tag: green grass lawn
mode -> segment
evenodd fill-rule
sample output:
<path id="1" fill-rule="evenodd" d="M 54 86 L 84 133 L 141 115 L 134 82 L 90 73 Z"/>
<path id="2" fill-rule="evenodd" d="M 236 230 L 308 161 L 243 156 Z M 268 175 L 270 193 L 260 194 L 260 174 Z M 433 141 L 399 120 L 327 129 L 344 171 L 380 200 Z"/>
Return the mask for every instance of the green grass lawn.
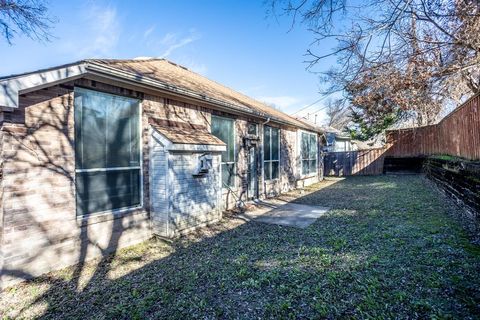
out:
<path id="1" fill-rule="evenodd" d="M 5 317 L 35 317 L 80 319 L 91 318 L 225 319 L 284 318 L 428 318 L 480 318 L 480 248 L 472 244 L 458 222 L 448 214 L 453 209 L 419 176 L 380 176 L 376 177 L 356 177 L 319 183 L 309 189 L 306 195 L 290 194 L 296 202 L 331 207 L 331 211 L 305 230 L 246 221 L 229 216 L 219 224 L 172 243 L 154 240 L 121 251 L 115 257 L 87 264 L 80 277 L 72 278 L 72 268 L 49 274 L 1 293 L 0 312 Z"/>

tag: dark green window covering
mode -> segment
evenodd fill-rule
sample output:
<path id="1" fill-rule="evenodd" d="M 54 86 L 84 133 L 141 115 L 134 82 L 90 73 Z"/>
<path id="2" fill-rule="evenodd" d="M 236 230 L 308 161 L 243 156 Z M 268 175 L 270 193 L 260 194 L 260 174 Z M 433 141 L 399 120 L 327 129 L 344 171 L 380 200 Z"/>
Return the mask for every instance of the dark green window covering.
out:
<path id="1" fill-rule="evenodd" d="M 221 154 L 222 160 L 222 178 L 223 186 L 235 187 L 235 145 L 234 141 L 235 137 L 234 132 L 234 120 L 232 119 L 215 116 L 212 116 L 211 125 L 211 131 L 213 135 L 217 137 L 225 143 L 227 150 Z"/>
<path id="2" fill-rule="evenodd" d="M 264 174 L 265 180 L 270 180 L 279 178 L 279 170 L 280 148 L 280 130 L 277 128 L 273 128 L 265 125 L 264 130 L 263 144 L 264 148 Z"/>
<path id="3" fill-rule="evenodd" d="M 140 113 L 138 100 L 75 87 L 75 134 L 76 168 L 77 214 L 84 215 L 105 211 L 133 207 L 141 205 L 140 186 Z"/>
<path id="4" fill-rule="evenodd" d="M 317 157 L 318 153 L 317 134 L 302 132 L 301 137 L 301 154 L 302 174 L 305 175 L 312 174 L 317 172 Z"/>
<path id="5" fill-rule="evenodd" d="M 140 169 L 113 170 L 86 172 L 77 172 L 76 177 L 77 193 L 76 197 L 77 203 L 77 213 L 84 214 L 137 206 L 140 204 Z"/>

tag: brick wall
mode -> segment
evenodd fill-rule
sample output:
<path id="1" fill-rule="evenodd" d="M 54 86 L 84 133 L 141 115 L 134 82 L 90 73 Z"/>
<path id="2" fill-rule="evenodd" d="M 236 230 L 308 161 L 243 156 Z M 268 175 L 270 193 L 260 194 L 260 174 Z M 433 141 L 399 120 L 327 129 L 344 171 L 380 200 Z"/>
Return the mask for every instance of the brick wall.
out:
<path id="1" fill-rule="evenodd" d="M 285 192 L 293 189 L 296 185 L 296 180 L 300 178 L 298 175 L 300 162 L 297 147 L 297 130 L 281 129 L 280 151 L 281 149 L 280 158 L 280 188 L 279 192 Z"/>
<path id="2" fill-rule="evenodd" d="M 211 114 L 226 115 L 219 112 L 212 111 L 205 107 L 153 95 L 99 82 L 83 79 L 30 93 L 20 96 L 20 108 L 3 114 L 0 135 L 0 166 L 2 175 L 0 191 L 1 202 L 0 215 L 0 267 L 3 263 L 0 286 L 6 286 L 19 279 L 32 277 L 49 271 L 104 255 L 121 247 L 139 242 L 151 236 L 149 213 L 150 194 L 149 189 L 149 118 L 170 123 L 187 123 L 210 127 Z M 116 214 L 107 214 L 85 218 L 77 218 L 75 210 L 75 195 L 74 180 L 75 176 L 73 90 L 75 85 L 111 93 L 142 99 L 142 124 L 143 180 L 143 208 Z M 296 156 L 295 143 L 295 130 L 282 129 L 282 133 L 281 178 L 272 184 L 263 184 L 262 140 L 259 144 L 259 181 L 260 195 L 276 193 L 292 188 L 294 184 Z M 247 185 L 246 177 L 247 163 L 247 153 L 242 141 L 249 118 L 236 117 L 236 145 L 237 175 L 235 193 L 245 201 Z M 225 201 L 230 207 L 235 204 L 235 198 L 227 192 L 223 194 Z M 262 126 L 259 124 L 259 137 L 263 138 Z"/>
<path id="3" fill-rule="evenodd" d="M 20 108 L 4 114 L 4 118 L 0 139 L 4 178 L 2 182 L 3 197 L 1 214 L 3 215 L 0 238 L 2 272 L 0 284 L 3 287 L 23 278 L 27 278 L 106 254 L 119 248 L 142 241 L 151 236 L 148 208 L 149 200 L 148 179 L 144 179 L 144 208 L 111 215 L 94 216 L 84 219 L 76 218 L 74 180 L 75 174 L 74 145 L 73 82 L 30 93 L 20 97 Z M 143 117 L 142 115 L 144 175 L 148 178 L 148 117 L 178 121 L 207 124 L 206 113 L 202 108 L 167 99 L 145 95 L 143 102 Z M 74 84 L 111 93 L 141 98 L 143 95 L 131 90 L 82 79 Z"/>
<path id="4" fill-rule="evenodd" d="M 74 152 L 73 97 L 72 87 L 66 86 L 57 86 L 44 90 L 40 90 L 20 97 L 20 108 L 12 112 L 5 113 L 1 138 L 4 177 L 2 181 L 3 199 L 3 235 L 1 244 L 3 255 L 3 268 L 0 286 L 5 286 L 19 279 L 36 276 L 45 272 L 80 262 L 114 251 L 118 248 L 144 240 L 150 236 L 148 216 L 146 210 L 137 210 L 114 216 L 106 215 L 82 219 L 76 217 L 74 184 L 75 170 Z"/>

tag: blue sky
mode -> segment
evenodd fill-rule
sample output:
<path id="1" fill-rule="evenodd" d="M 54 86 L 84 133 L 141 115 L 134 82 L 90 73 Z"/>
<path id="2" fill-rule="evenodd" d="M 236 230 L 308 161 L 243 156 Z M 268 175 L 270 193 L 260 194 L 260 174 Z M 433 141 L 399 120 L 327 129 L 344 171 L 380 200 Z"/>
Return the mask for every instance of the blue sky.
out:
<path id="1" fill-rule="evenodd" d="M 163 57 L 183 65 L 212 79 L 262 101 L 275 104 L 282 111 L 292 113 L 320 98 L 318 76 L 305 70 L 304 55 L 313 38 L 304 26 L 298 26 L 289 32 L 291 19 L 286 17 L 275 18 L 266 14 L 267 10 L 262 0 L 254 1 L 131 1 L 53 1 L 49 3 L 50 12 L 58 20 L 51 33 L 56 37 L 46 43 L 39 43 L 20 36 L 14 39 L 14 43 L 11 47 L 4 41 L 0 43 L 0 51 L 4 62 L 0 67 L 0 76 L 30 71 L 92 57 L 131 58 L 142 56 Z M 303 111 L 303 113 L 312 113 L 322 107 L 323 101 Z M 331 67 L 325 62 L 316 69 L 325 69 Z M 327 48 L 319 47 L 316 52 L 326 52 Z M 319 112 L 318 121 L 322 120 L 323 112 Z"/>

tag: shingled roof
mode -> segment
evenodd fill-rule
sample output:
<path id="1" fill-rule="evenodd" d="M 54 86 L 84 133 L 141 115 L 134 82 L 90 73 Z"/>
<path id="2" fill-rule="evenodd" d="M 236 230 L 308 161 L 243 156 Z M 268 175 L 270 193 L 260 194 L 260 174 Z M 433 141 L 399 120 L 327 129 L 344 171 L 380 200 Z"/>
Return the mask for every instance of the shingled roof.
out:
<path id="1" fill-rule="evenodd" d="M 180 122 L 168 121 L 164 121 L 156 119 L 149 119 L 149 124 L 156 130 L 162 134 L 173 143 L 178 144 L 212 145 L 223 146 L 227 145 L 223 141 L 209 132 L 205 126 L 190 124 L 185 124 Z"/>
<path id="2" fill-rule="evenodd" d="M 298 127 L 314 131 L 320 131 L 315 127 L 296 119 L 272 107 L 209 79 L 194 72 L 185 67 L 164 59 L 148 58 L 123 60 L 105 59 L 91 59 L 85 61 L 104 65 L 125 72 L 132 73 L 142 78 L 147 78 L 164 82 L 183 89 L 195 92 L 202 95 L 234 105 L 248 108 L 257 112 L 265 117 L 273 117 L 272 122 L 277 119 Z"/>
<path id="3" fill-rule="evenodd" d="M 175 95 L 202 101 L 222 111 L 246 115 L 281 124 L 318 132 L 323 132 L 319 128 L 308 123 L 288 115 L 274 108 L 196 73 L 187 68 L 167 60 L 159 58 L 143 58 L 126 60 L 110 59 L 88 59 L 51 68 L 0 78 L 0 106 L 11 108 L 19 108 L 18 96 L 22 94 L 71 80 L 83 77 L 89 74 L 116 79 L 127 83 L 136 84 Z"/>

